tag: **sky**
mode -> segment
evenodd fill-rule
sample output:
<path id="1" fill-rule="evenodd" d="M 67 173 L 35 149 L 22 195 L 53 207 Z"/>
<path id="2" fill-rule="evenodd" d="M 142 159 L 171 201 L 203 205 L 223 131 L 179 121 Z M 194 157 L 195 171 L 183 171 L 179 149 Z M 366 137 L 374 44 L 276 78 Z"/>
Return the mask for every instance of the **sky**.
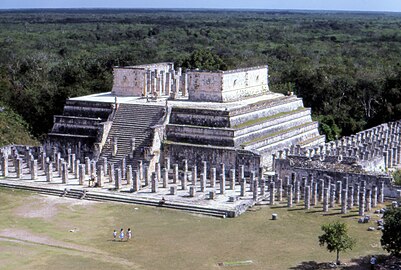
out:
<path id="1" fill-rule="evenodd" d="M 384 11 L 401 12 L 401 0 L 195 0 L 105 0 L 0 0 L 0 9 L 15 9 L 38 8 L 216 8 L 220 9 L 224 8 L 235 9 L 269 9 L 324 10 L 339 10 L 362 11 Z"/>

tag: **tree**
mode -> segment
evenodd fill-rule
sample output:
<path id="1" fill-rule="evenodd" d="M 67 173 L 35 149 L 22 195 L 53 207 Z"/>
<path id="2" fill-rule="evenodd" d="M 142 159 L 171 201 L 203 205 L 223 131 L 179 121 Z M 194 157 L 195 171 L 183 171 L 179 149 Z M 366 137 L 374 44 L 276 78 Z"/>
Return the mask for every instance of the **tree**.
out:
<path id="1" fill-rule="evenodd" d="M 386 211 L 383 216 L 384 224 L 384 228 L 382 231 L 381 244 L 384 249 L 392 254 L 396 256 L 400 256 L 401 246 L 401 208 L 394 208 Z"/>
<path id="2" fill-rule="evenodd" d="M 182 65 L 182 67 L 191 69 L 195 69 L 197 68 L 203 70 L 226 70 L 227 68 L 226 64 L 224 62 L 220 57 L 209 50 L 205 49 L 200 49 L 193 51 L 191 55 L 187 58 L 183 60 Z"/>
<path id="3" fill-rule="evenodd" d="M 355 244 L 355 240 L 347 234 L 347 228 L 346 223 L 336 222 L 334 223 L 326 224 L 321 227 L 324 233 L 319 237 L 319 242 L 320 246 L 324 246 L 326 244 L 329 252 L 335 251 L 337 255 L 336 258 L 336 263 L 339 264 L 339 253 L 348 249 L 351 251 Z"/>

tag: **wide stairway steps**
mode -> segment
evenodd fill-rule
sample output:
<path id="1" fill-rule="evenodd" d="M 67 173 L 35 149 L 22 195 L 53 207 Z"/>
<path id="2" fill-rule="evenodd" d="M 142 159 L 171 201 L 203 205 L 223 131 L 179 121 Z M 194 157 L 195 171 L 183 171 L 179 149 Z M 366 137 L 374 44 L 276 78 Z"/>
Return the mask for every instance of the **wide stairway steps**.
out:
<path id="1" fill-rule="evenodd" d="M 108 137 L 107 142 L 103 148 L 100 156 L 100 160 L 105 156 L 109 162 L 119 164 L 123 158 L 126 158 L 127 164 L 133 165 L 133 168 L 136 168 L 136 161 L 143 158 L 143 149 L 146 147 L 151 147 L 153 140 L 153 132 L 151 127 L 155 125 L 163 118 L 165 111 L 165 107 L 153 105 L 127 104 L 119 104 Z M 114 157 L 112 154 L 112 145 L 114 138 L 117 138 L 117 153 Z M 132 138 L 135 138 L 135 151 L 131 153 L 131 142 Z M 134 158 L 127 159 L 131 154 Z"/>

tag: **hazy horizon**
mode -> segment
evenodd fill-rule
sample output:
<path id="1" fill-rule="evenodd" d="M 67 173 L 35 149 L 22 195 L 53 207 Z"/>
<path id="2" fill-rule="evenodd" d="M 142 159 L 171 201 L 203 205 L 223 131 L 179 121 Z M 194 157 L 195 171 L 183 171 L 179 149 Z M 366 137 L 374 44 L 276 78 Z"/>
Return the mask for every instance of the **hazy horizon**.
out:
<path id="1" fill-rule="evenodd" d="M 210 0 L 204 0 L 199 2 L 183 0 L 172 0 L 168 1 L 162 0 L 149 0 L 145 2 L 133 0 L 116 0 L 112 1 L 106 0 L 86 0 L 88 1 L 74 0 L 2 0 L 0 3 L 0 10 L 37 9 L 229 9 L 262 10 L 288 10 L 321 11 L 350 11 L 373 12 L 401 12 L 401 1 L 397 0 L 385 0 L 381 1 L 373 0 L 337 0 L 333 1 L 313 0 L 250 0 L 246 1 L 238 0 L 222 0 L 218 1 Z"/>

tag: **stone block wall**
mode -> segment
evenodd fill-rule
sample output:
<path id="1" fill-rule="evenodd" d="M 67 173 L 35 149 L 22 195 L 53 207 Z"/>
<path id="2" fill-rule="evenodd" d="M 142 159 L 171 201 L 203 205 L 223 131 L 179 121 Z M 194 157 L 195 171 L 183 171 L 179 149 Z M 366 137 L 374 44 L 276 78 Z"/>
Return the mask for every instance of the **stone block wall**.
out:
<path id="1" fill-rule="evenodd" d="M 198 71 L 188 71 L 188 88 L 189 100 L 194 101 L 221 102 L 226 102 L 237 101 L 247 97 L 257 96 L 268 92 L 268 70 L 267 65 L 263 67 L 256 67 L 252 68 L 227 71 L 212 72 Z"/>
<path id="2" fill-rule="evenodd" d="M 117 96 L 142 96 L 145 91 L 146 70 L 142 69 L 126 68 L 114 68 L 113 73 L 114 78 L 113 79 L 113 84 L 112 93 Z"/>

